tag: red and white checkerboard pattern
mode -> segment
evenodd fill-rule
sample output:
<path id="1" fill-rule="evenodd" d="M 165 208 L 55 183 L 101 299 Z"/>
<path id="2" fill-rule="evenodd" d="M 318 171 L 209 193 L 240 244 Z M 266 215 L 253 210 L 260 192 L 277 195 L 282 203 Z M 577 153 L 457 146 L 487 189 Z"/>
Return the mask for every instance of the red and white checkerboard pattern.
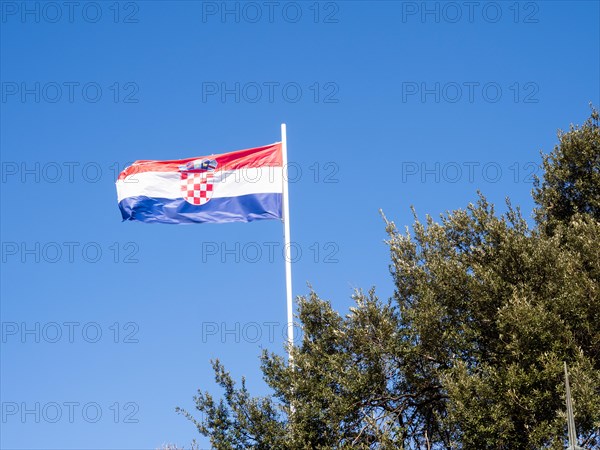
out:
<path id="1" fill-rule="evenodd" d="M 208 172 L 194 173 L 188 172 L 190 173 L 181 173 L 181 189 L 183 198 L 188 202 L 194 205 L 202 205 L 207 203 L 212 198 L 213 192 L 213 172 Z"/>

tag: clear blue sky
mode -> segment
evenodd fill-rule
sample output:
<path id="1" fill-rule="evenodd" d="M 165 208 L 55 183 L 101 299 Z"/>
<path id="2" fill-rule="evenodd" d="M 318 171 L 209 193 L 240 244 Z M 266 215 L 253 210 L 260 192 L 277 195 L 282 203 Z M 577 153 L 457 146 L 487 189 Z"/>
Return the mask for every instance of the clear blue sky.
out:
<path id="1" fill-rule="evenodd" d="M 466 206 L 480 190 L 502 210 L 507 195 L 530 216 L 531 172 L 538 172 L 539 150 L 551 151 L 557 129 L 586 120 L 590 100 L 599 106 L 599 2 L 480 2 L 471 9 L 463 3 L 381 2 L 278 3 L 228 3 L 226 12 L 221 2 L 82 2 L 78 4 L 1 2 L 1 64 L 2 236 L 1 447 L 15 449 L 152 449 L 169 442 L 188 446 L 193 437 L 208 448 L 191 423 L 174 412 L 176 406 L 193 409 L 192 397 L 199 387 L 217 393 L 209 360 L 218 356 L 238 380 L 244 374 L 253 393 L 267 393 L 257 365 L 261 347 L 282 352 L 285 311 L 284 265 L 281 255 L 282 225 L 274 220 L 244 224 L 172 226 L 121 222 L 114 183 L 117 169 L 136 159 L 176 159 L 229 151 L 278 142 L 280 122 L 287 122 L 291 171 L 291 233 L 302 254 L 293 265 L 294 294 L 307 294 L 307 282 L 344 313 L 354 288 L 375 286 L 383 298 L 393 294 L 381 209 L 400 226 L 412 224 L 411 204 L 423 216 Z"/>

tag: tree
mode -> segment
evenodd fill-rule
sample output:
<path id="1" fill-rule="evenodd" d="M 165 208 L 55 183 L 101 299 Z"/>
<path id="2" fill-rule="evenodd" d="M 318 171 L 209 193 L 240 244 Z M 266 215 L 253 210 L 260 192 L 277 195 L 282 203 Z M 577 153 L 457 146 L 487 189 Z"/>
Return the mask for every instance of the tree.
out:
<path id="1" fill-rule="evenodd" d="M 600 221 L 600 138 L 599 115 L 598 111 L 592 107 L 591 115 L 581 127 L 575 126 L 571 124 L 569 132 L 558 131 L 559 143 L 549 155 L 543 155 L 544 180 L 535 179 L 534 199 L 538 203 L 537 218 L 540 223 L 548 223 L 552 226 L 557 221 L 567 222 L 575 213 L 586 213 Z"/>
<path id="2" fill-rule="evenodd" d="M 354 293 L 355 306 L 343 317 L 314 292 L 299 298 L 298 318 L 303 328 L 302 342 L 291 349 L 295 363 L 292 369 L 280 355 L 266 351 L 261 355 L 261 370 L 273 394 L 262 399 L 250 396 L 243 381 L 239 388 L 218 360 L 213 363 L 217 381 L 226 393 L 219 402 L 200 390 L 195 402 L 204 419 L 196 422 L 192 414 L 181 410 L 218 449 L 345 449 L 564 449 L 566 424 L 564 406 L 563 361 L 569 364 L 578 433 L 585 448 L 600 448 L 600 232 L 598 171 L 600 163 L 596 110 L 583 127 L 559 134 L 560 144 L 544 162 L 546 176 L 533 193 L 538 205 L 536 225 L 530 228 L 518 209 L 508 204 L 508 212 L 500 216 L 481 194 L 476 203 L 443 215 L 438 222 L 428 216 L 423 223 L 416 217 L 411 231 L 400 232 L 393 222 L 386 221 L 395 291 L 393 299 L 380 301 L 374 291 Z"/>

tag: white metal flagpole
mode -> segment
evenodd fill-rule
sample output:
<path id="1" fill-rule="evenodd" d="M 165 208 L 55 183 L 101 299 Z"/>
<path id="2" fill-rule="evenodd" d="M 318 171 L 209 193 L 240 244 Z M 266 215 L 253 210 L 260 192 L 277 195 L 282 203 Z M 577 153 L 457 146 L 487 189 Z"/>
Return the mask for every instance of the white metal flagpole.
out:
<path id="1" fill-rule="evenodd" d="M 284 248 L 285 262 L 286 284 L 287 312 L 287 335 L 289 348 L 288 353 L 289 364 L 293 367 L 293 362 L 291 354 L 291 348 L 293 344 L 293 309 L 292 286 L 291 261 L 290 228 L 289 201 L 288 174 L 287 142 L 286 129 L 286 124 L 281 124 L 282 161 L 283 165 L 283 212 L 284 234 Z"/>
<path id="2" fill-rule="evenodd" d="M 569 444 L 568 450 L 572 450 L 581 449 L 577 445 L 577 438 L 573 410 L 570 387 L 567 364 L 565 360 L 564 364 L 565 380 L 566 399 L 567 415 L 567 424 Z"/>

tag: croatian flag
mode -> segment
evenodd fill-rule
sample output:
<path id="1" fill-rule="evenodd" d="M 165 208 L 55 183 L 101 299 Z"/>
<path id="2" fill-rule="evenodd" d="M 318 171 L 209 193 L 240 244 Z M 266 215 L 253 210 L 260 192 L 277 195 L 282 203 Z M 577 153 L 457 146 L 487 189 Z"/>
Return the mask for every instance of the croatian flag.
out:
<path id="1" fill-rule="evenodd" d="M 168 223 L 172 224 L 197 223 L 249 222 L 255 220 L 282 218 L 283 169 L 281 143 L 275 143 L 271 145 L 216 155 L 178 160 L 166 161 L 141 160 L 135 162 L 121 173 L 116 183 L 119 206 L 123 219 L 151 223 Z"/>

